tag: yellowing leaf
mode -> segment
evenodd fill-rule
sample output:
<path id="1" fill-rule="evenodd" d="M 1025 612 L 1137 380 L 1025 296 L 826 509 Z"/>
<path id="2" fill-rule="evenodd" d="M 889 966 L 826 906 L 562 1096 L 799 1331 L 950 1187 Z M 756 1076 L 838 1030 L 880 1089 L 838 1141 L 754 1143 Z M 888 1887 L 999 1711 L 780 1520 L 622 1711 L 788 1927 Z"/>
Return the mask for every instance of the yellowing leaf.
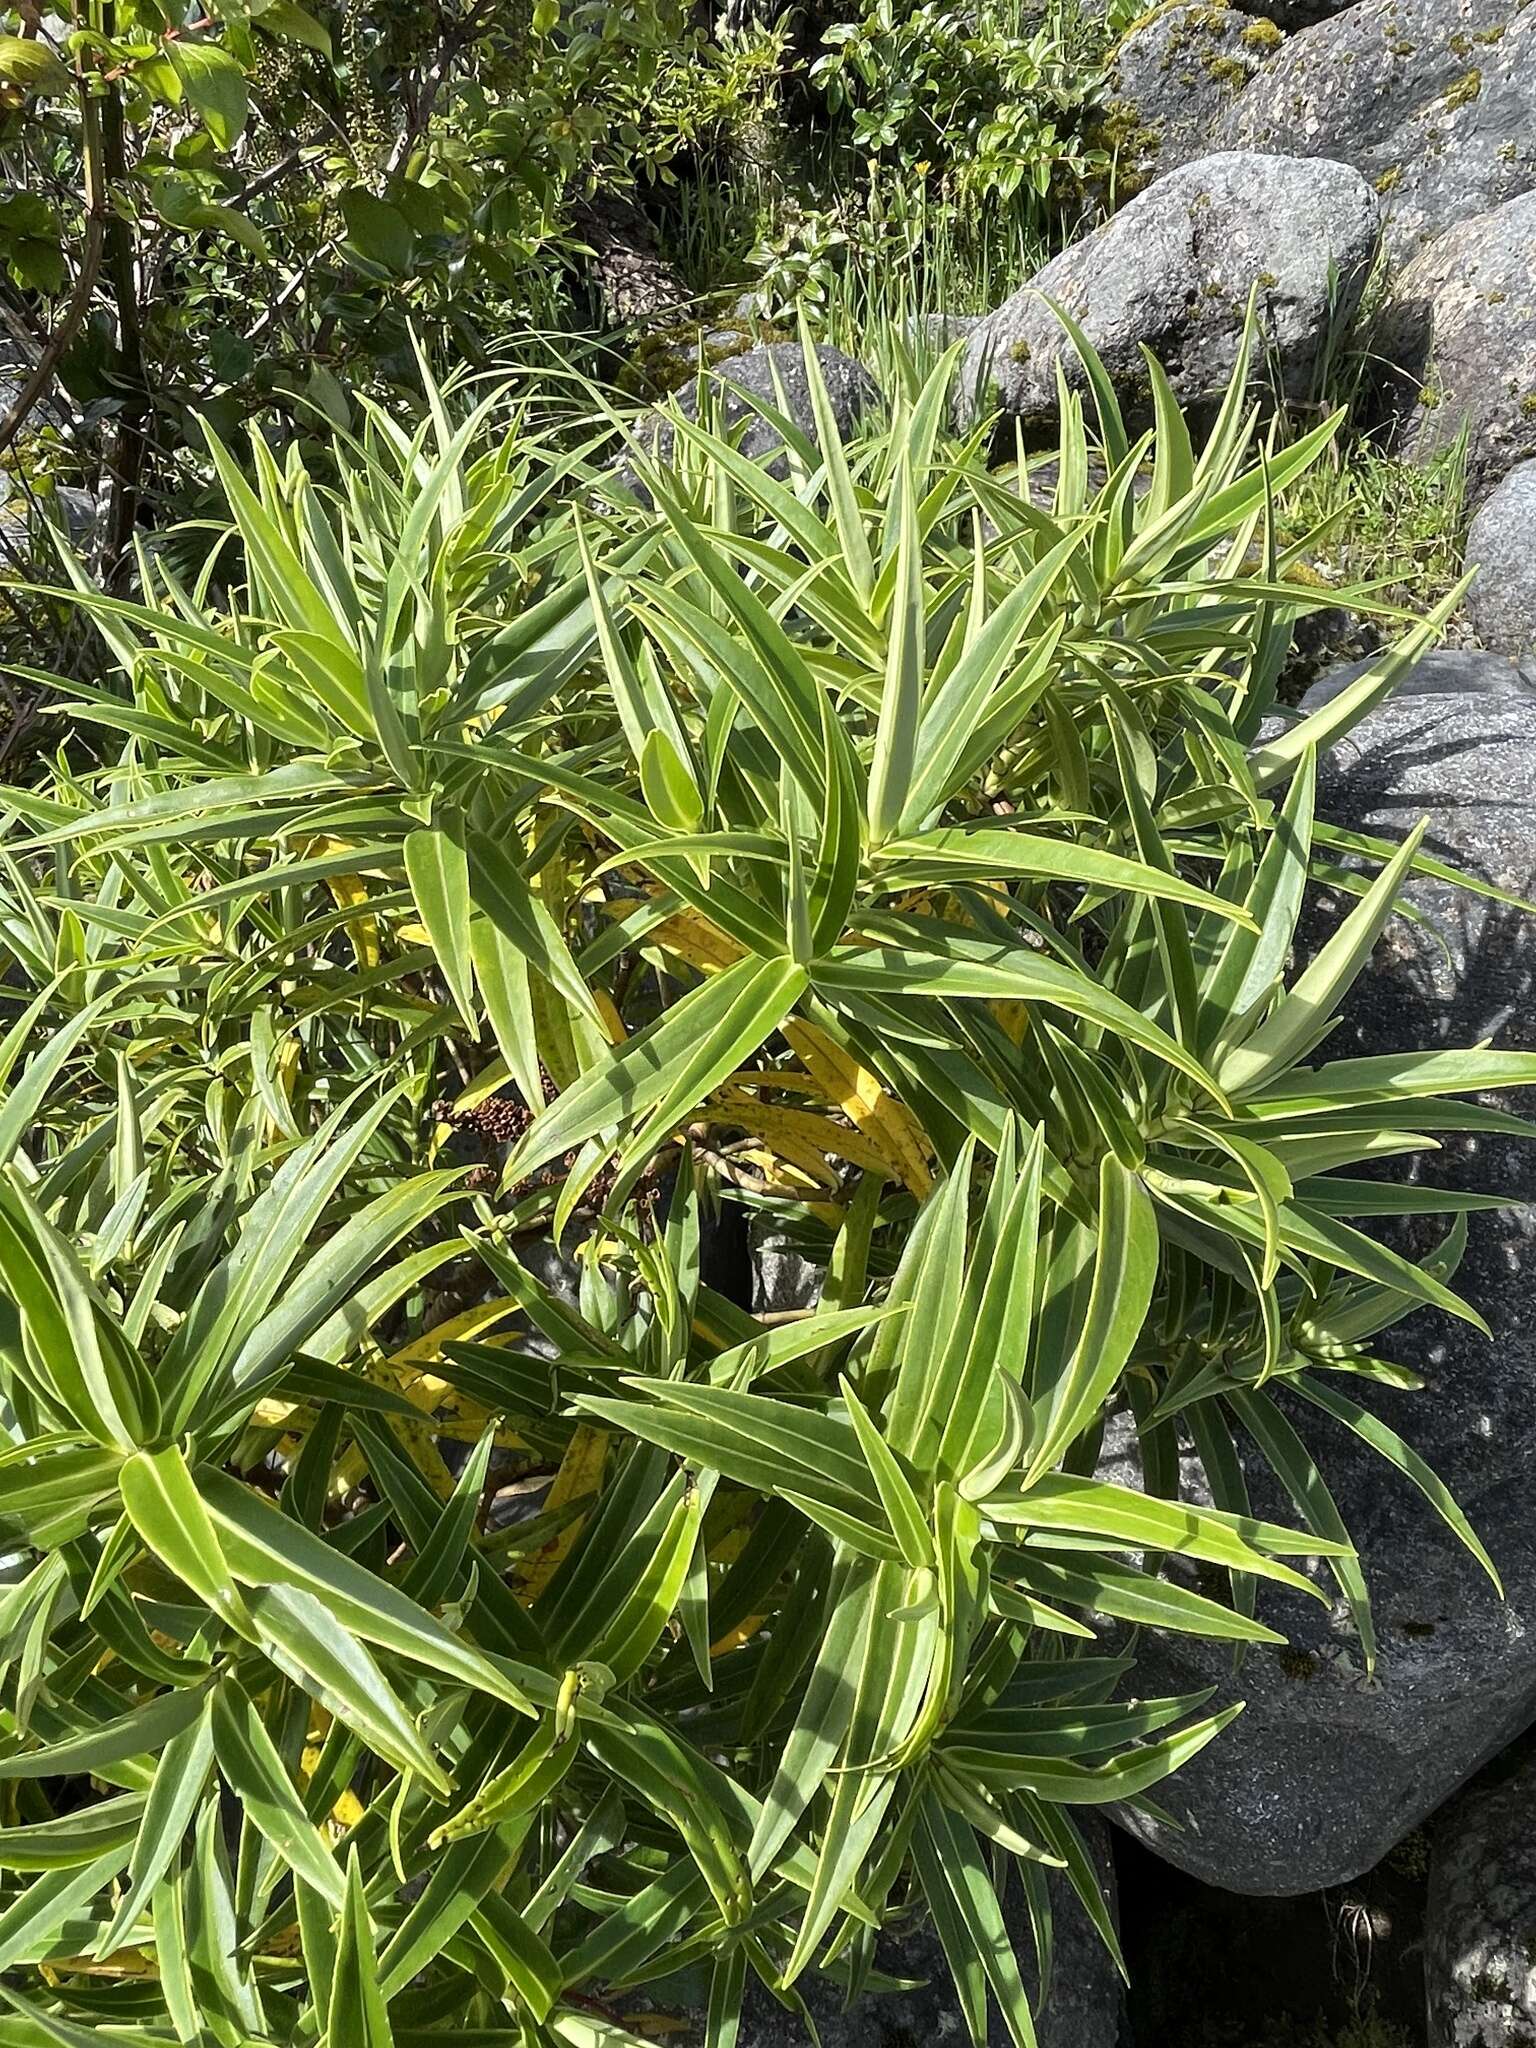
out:
<path id="1" fill-rule="evenodd" d="M 543 1512 L 549 1513 L 598 1490 L 608 1455 L 609 1433 L 584 1422 L 576 1428 L 545 1501 Z M 573 1545 L 582 1522 L 578 1517 L 563 1528 L 525 1563 L 518 1587 L 520 1597 L 529 1604 L 546 1588 Z"/>

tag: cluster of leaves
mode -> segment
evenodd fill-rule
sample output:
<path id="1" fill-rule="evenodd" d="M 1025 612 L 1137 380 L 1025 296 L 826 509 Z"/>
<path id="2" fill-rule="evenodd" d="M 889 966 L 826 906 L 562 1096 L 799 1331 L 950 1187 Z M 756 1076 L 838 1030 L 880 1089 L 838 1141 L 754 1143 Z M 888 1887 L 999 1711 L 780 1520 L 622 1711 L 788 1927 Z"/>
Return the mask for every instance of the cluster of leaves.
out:
<path id="1" fill-rule="evenodd" d="M 96 491 L 101 561 L 125 569 L 144 509 L 205 510 L 197 419 L 234 438 L 250 415 L 285 415 L 284 431 L 354 425 L 350 393 L 415 385 L 411 324 L 445 357 L 487 367 L 533 333 L 578 333 L 612 320 L 612 305 L 587 290 L 597 210 L 637 198 L 700 292 L 757 274 L 762 312 L 821 302 L 842 270 L 945 270 L 940 243 L 969 275 L 1024 236 L 1031 250 L 1100 164 L 1082 134 L 1099 94 L 1111 22 L 1083 33 L 1058 5 L 1027 33 L 1010 7 L 879 1 L 828 27 L 818 56 L 798 49 L 785 23 L 728 29 L 671 0 L 441 4 L 443 0 L 263 0 L 187 11 L 158 0 L 74 0 L 65 14 L 38 13 L 27 1 L 0 14 L 0 152 L 12 191 L 0 201 L 0 294 L 40 378 L 23 413 L 0 415 L 0 459 L 18 460 L 19 432 L 44 428 L 50 394 L 74 428 L 57 475 Z M 953 304 L 975 293 L 946 278 Z"/>
<path id="2" fill-rule="evenodd" d="M 1057 18 L 1025 28 L 1015 7 L 994 4 L 975 10 L 944 0 L 873 0 L 858 18 L 834 25 L 825 36 L 825 51 L 810 67 L 810 78 L 858 154 L 942 183 L 955 203 L 1008 201 L 1025 194 L 1040 209 L 1064 179 L 1081 182 L 1108 169 L 1108 159 L 1090 149 L 1081 135 L 1085 117 L 1105 87 L 1102 52 L 1079 48 Z"/>
<path id="3" fill-rule="evenodd" d="M 56 397 L 90 430 L 77 437 L 76 470 L 112 498 L 104 556 L 124 557 L 143 500 L 195 506 L 207 473 L 182 453 L 205 417 L 233 435 L 249 413 L 274 406 L 307 431 L 318 415 L 347 427 L 350 389 L 378 390 L 416 378 L 408 322 L 452 357 L 484 365 L 509 334 L 534 326 L 583 325 L 569 285 L 582 245 L 581 205 L 592 195 L 665 184 L 680 157 L 709 154 L 736 122 L 758 118 L 776 90 L 778 40 L 769 33 L 721 41 L 672 0 L 616 8 L 595 0 L 505 8 L 397 0 L 369 9 L 348 0 L 312 11 L 290 0 L 185 10 L 154 0 L 75 0 L 64 16 L 22 7 L 0 13 L 0 154 L 13 192 L 0 204 L 0 271 L 14 324 L 46 371 L 32 398 Z M 10 416 L 11 386 L 0 423 L 0 451 L 46 415 Z"/>
<path id="4" fill-rule="evenodd" d="M 978 2043 L 994 1998 L 1021 2048 L 1034 2025 L 999 1888 L 1014 1867 L 1047 1981 L 1051 1883 L 1070 1885 L 1115 1940 L 1074 1808 L 1143 1798 L 1229 1718 L 1126 1689 L 1138 1626 L 1262 1643 L 1258 1581 L 1327 1596 L 1291 1559 L 1332 1574 L 1371 1644 L 1360 1566 L 1295 1420 L 1316 1407 L 1372 1445 L 1484 1554 L 1433 1472 L 1369 1411 L 1373 1332 L 1422 1301 L 1470 1316 L 1446 1284 L 1463 1219 L 1424 1267 L 1387 1251 L 1357 1219 L 1477 1205 L 1349 1172 L 1457 1130 L 1512 1127 L 1465 1097 L 1533 1075 L 1531 1059 L 1481 1049 L 1309 1064 L 1422 853 L 1344 836 L 1314 816 L 1315 755 L 1381 697 L 1434 628 L 1428 621 L 1324 712 L 1261 738 L 1294 615 L 1316 600 L 1274 545 L 1272 503 L 1325 449 L 1332 426 L 1256 458 L 1243 365 L 1200 452 L 1154 363 L 1155 431 L 1133 438 L 1090 356 L 1097 429 L 1063 383 L 1060 468 L 1049 504 L 947 430 L 953 351 L 857 449 L 843 449 L 809 349 L 814 439 L 781 412 L 782 480 L 705 421 L 680 420 L 667 469 L 635 450 L 644 499 L 486 402 L 461 421 L 437 391 L 414 433 L 373 409 L 327 485 L 254 440 L 249 474 L 209 435 L 233 525 L 190 585 L 146 561 L 143 605 L 77 588 L 121 674 L 58 702 L 71 739 L 40 784 L 5 791 L 0 934 L 15 1017 L 0 1047 L 0 2041 L 422 2043 L 450 2037 L 625 2048 L 642 2002 L 689 1964 L 706 1970 L 709 2048 L 731 2048 L 749 1981 L 796 2009 L 813 1969 L 853 1993 L 883 1984 L 878 1931 L 931 1916 Z M 792 1230 L 825 1268 L 815 1303 L 771 1316 L 705 1279 L 722 1204 Z M 1310 875 L 1358 898 L 1308 966 L 1287 959 Z M 1140 1438 L 1144 1490 L 1094 1477 L 1100 1432 L 1119 1409 Z M 1239 1445 L 1279 1473 L 1300 1528 L 1249 1514 Z M 1215 1506 L 1177 1498 L 1182 1436 L 1202 1457 Z"/>

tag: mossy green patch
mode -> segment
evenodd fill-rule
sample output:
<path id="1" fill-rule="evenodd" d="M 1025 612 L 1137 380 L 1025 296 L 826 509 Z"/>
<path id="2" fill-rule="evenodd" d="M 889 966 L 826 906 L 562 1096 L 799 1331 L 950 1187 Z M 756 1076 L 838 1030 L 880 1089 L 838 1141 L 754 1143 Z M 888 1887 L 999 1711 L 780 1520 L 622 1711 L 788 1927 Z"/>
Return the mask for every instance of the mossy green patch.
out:
<path id="1" fill-rule="evenodd" d="M 1261 15 L 1252 21 L 1241 32 L 1239 40 L 1251 49 L 1267 52 L 1276 49 L 1285 39 L 1284 33 L 1275 22 Z"/>

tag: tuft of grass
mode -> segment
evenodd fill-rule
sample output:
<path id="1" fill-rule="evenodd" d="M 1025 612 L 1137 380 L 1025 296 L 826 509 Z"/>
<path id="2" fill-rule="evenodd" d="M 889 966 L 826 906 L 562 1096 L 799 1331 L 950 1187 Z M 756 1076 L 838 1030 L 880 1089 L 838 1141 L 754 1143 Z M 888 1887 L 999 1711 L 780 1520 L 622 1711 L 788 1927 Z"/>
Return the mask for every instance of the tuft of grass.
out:
<path id="1" fill-rule="evenodd" d="M 1460 442 L 1431 463 L 1418 468 L 1364 444 L 1341 454 L 1336 465 L 1315 467 L 1280 501 L 1281 542 L 1293 542 L 1321 526 L 1328 528 L 1321 548 L 1312 558 L 1315 567 L 1336 581 L 1380 583 L 1389 600 L 1433 604 L 1448 592 L 1461 574 L 1466 506 L 1466 452 Z"/>

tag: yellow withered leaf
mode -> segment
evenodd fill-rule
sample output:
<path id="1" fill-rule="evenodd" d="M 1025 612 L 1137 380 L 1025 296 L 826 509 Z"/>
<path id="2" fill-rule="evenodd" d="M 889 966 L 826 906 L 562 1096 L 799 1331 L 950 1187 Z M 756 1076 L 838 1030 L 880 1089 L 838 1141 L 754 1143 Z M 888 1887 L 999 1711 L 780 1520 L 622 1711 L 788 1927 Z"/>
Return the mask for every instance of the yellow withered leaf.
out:
<path id="1" fill-rule="evenodd" d="M 544 1512 L 558 1509 L 599 1489 L 608 1453 L 609 1433 L 589 1424 L 578 1423 L 544 1503 Z M 531 1603 L 546 1588 L 574 1544 L 583 1519 L 579 1517 L 568 1524 L 524 1563 L 516 1589 L 525 1603 Z"/>

